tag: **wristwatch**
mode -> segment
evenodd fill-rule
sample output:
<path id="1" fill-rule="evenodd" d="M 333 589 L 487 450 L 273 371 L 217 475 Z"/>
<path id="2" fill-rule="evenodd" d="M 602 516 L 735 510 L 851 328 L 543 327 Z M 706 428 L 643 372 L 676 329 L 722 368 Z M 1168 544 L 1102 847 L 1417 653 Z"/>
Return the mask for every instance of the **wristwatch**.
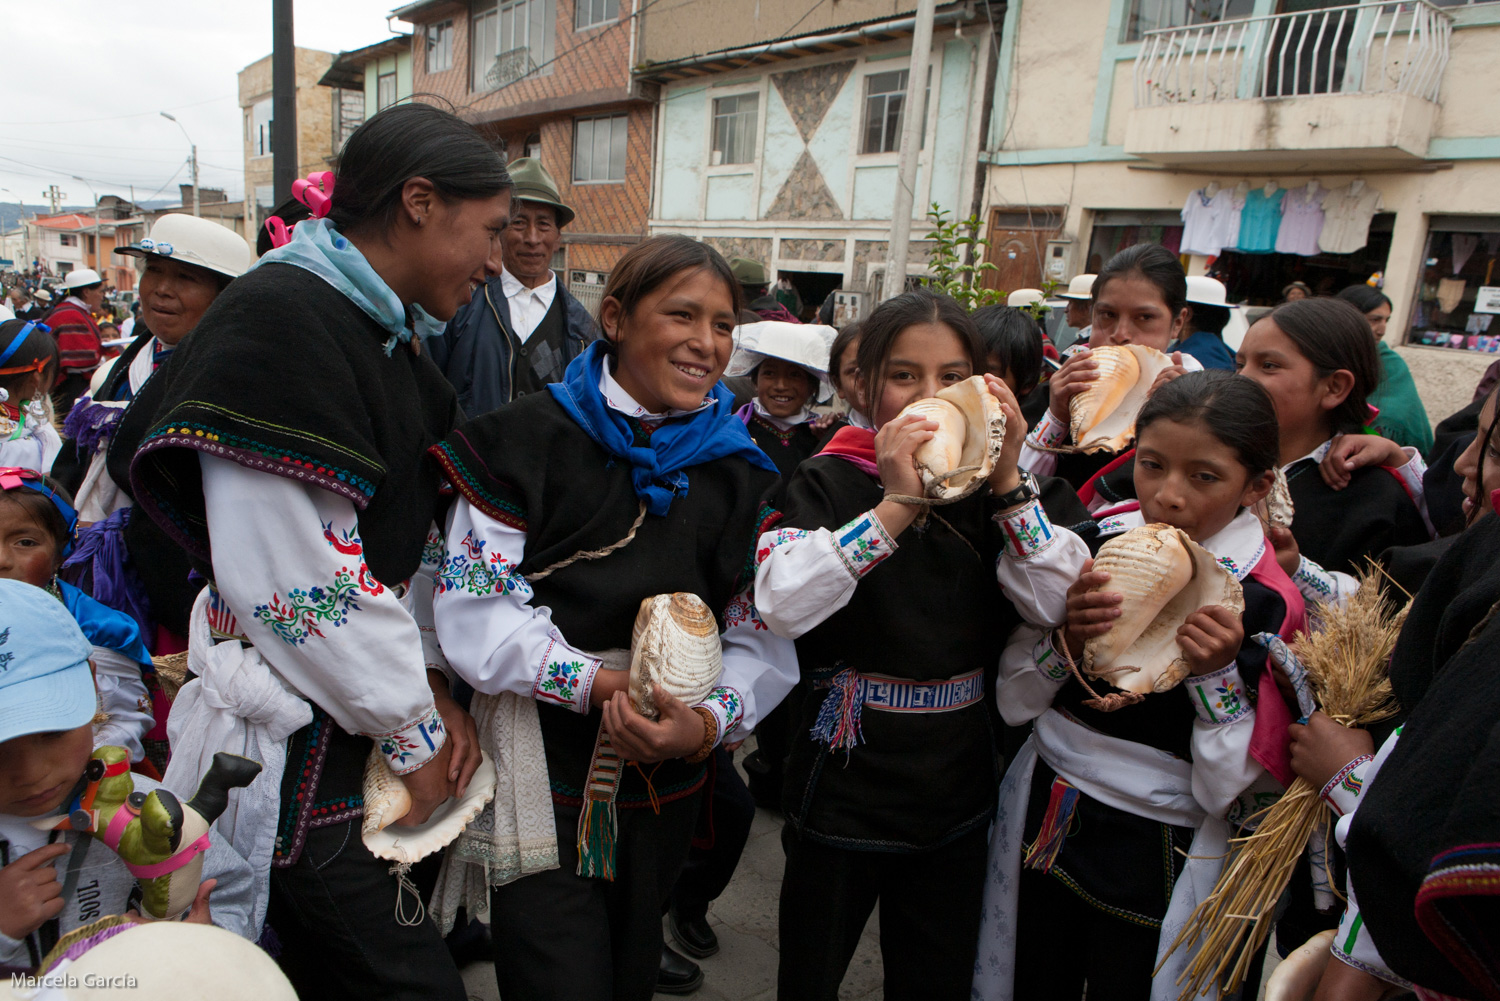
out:
<path id="1" fill-rule="evenodd" d="M 1008 492 L 994 495 L 998 508 L 1004 510 L 1022 505 L 1036 499 L 1039 495 L 1039 489 L 1036 479 L 1031 472 L 1022 470 L 1020 474 L 1020 484 Z"/>

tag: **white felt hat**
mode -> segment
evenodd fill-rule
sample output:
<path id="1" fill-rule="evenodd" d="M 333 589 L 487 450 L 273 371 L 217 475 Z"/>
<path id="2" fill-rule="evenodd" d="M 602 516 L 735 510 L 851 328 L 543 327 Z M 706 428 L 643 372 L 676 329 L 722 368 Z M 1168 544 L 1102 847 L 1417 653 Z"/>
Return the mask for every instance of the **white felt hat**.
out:
<path id="1" fill-rule="evenodd" d="M 1030 305 L 1045 298 L 1044 293 L 1038 289 L 1019 289 L 1010 293 L 1005 304 L 1009 307 L 1021 307 Z"/>
<path id="2" fill-rule="evenodd" d="M 1235 308 L 1233 304 L 1228 303 L 1226 286 L 1218 280 L 1204 276 L 1188 276 L 1186 302 L 1230 308 Z"/>
<path id="3" fill-rule="evenodd" d="M 1092 300 L 1092 291 L 1097 275 L 1084 273 L 1075 276 L 1070 280 L 1066 291 L 1057 294 L 1060 298 L 1076 300 Z"/>
<path id="4" fill-rule="evenodd" d="M 171 213 L 161 216 L 152 227 L 149 237 L 115 250 L 118 255 L 140 257 L 150 254 L 201 267 L 232 278 L 243 275 L 251 266 L 251 255 L 245 240 L 229 229 L 210 220 L 179 213 Z"/>
<path id="5" fill-rule="evenodd" d="M 782 321 L 762 321 L 737 327 L 734 334 L 736 347 L 724 374 L 730 377 L 747 375 L 766 358 L 778 358 L 800 366 L 820 380 L 814 402 L 822 403 L 831 398 L 832 389 L 827 370 L 830 351 L 838 332 L 833 326 L 793 323 Z"/>
<path id="6" fill-rule="evenodd" d="M 64 278 L 62 282 L 62 287 L 67 290 L 72 290 L 93 285 L 100 284 L 103 280 L 96 270 L 84 268 L 71 270 Z"/>

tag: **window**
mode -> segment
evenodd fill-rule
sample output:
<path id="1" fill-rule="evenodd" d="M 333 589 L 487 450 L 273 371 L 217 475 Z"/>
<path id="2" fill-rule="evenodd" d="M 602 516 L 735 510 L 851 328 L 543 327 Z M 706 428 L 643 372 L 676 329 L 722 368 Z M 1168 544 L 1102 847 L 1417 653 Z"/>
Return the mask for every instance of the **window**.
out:
<path id="1" fill-rule="evenodd" d="M 539 160 L 541 156 L 541 139 L 540 134 L 535 132 L 527 135 L 524 145 L 524 156 Z"/>
<path id="2" fill-rule="evenodd" d="M 579 119 L 575 123 L 575 137 L 573 159 L 573 181 L 578 182 L 623 181 L 625 176 L 627 133 L 627 115 L 619 115 Z"/>
<path id="3" fill-rule="evenodd" d="M 1213 23 L 1248 17 L 1253 14 L 1254 0 L 1130 0 L 1123 27 L 1124 41 L 1138 41 L 1146 31 Z"/>
<path id="4" fill-rule="evenodd" d="M 381 110 L 395 103 L 397 98 L 397 74 L 393 71 L 389 73 L 378 74 L 377 79 L 376 102 L 376 111 Z"/>
<path id="5" fill-rule="evenodd" d="M 256 102 L 251 108 L 249 141 L 252 157 L 260 157 L 272 155 L 273 151 L 272 142 L 273 105 L 272 98 L 268 97 Z"/>
<path id="6" fill-rule="evenodd" d="M 577 0 L 575 19 L 575 28 L 581 29 L 608 22 L 617 20 L 618 16 L 619 0 Z"/>
<path id="7" fill-rule="evenodd" d="M 92 255 L 96 253 L 96 241 L 95 236 L 91 235 L 86 236 L 87 242 L 87 253 Z"/>
<path id="8" fill-rule="evenodd" d="M 535 72 L 549 73 L 555 46 L 555 0 L 475 0 L 471 17 L 471 89 L 475 91 L 495 90 Z"/>
<path id="9" fill-rule="evenodd" d="M 363 122 L 365 115 L 365 95 L 362 89 L 341 89 L 335 91 L 335 103 L 334 140 L 336 149 L 340 149 L 350 136 Z"/>
<path id="10" fill-rule="evenodd" d="M 59 234 L 59 238 L 60 246 L 65 247 L 78 247 L 78 239 L 77 235 L 71 234 Z"/>
<path id="11" fill-rule="evenodd" d="M 711 163 L 715 165 L 749 163 L 755 160 L 755 141 L 758 106 L 758 94 L 751 93 L 716 99 L 714 103 L 713 140 Z"/>
<path id="12" fill-rule="evenodd" d="M 868 75 L 866 80 L 865 115 L 861 153 L 893 152 L 899 148 L 909 70 L 901 70 Z"/>
<path id="13" fill-rule="evenodd" d="M 256 217 L 263 219 L 270 215 L 275 209 L 275 202 L 274 185 L 256 185 L 253 190 L 256 207 Z"/>
<path id="14" fill-rule="evenodd" d="M 453 21 L 449 19 L 441 22 L 427 25 L 426 32 L 426 72 L 433 73 L 449 70 L 453 68 Z"/>

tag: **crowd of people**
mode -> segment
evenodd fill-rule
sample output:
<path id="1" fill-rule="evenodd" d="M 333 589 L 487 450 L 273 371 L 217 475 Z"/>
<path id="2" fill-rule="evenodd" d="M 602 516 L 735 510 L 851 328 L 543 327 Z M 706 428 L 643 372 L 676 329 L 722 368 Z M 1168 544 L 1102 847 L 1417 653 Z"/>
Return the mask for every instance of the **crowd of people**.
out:
<path id="1" fill-rule="evenodd" d="M 708 908 L 730 882 L 758 803 L 784 816 L 777 992 L 782 999 L 834 999 L 876 907 L 887 998 L 1169 998 L 1186 957 L 1169 938 L 1212 887 L 1230 842 L 1300 776 L 1341 816 L 1333 909 L 1301 867 L 1283 897 L 1273 946 L 1284 956 L 1318 931 L 1340 927 L 1317 998 L 1500 998 L 1496 711 L 1500 457 L 1493 387 L 1432 431 L 1409 374 L 1381 339 L 1390 301 L 1365 286 L 1322 298 L 1297 289 L 1228 347 L 1225 293 L 1157 244 L 1129 247 L 1066 290 L 1068 324 L 1084 335 L 1059 355 L 1028 309 L 965 306 L 923 287 L 891 297 L 850 325 L 799 323 L 761 265 L 679 235 L 646 238 L 616 262 L 595 315 L 573 298 L 549 267 L 573 214 L 539 160 L 505 161 L 476 129 L 419 102 L 385 109 L 352 133 L 333 172 L 303 181 L 250 253 L 240 238 L 208 221 L 168 214 L 124 253 L 141 261 L 139 322 L 123 354 L 105 361 L 97 324 L 98 274 L 77 274 L 52 309 L 0 322 L 0 964 L 29 971 L 93 920 L 141 906 L 123 861 L 98 860 L 80 883 L 94 748 L 123 747 L 140 788 L 191 794 L 215 751 L 253 756 L 263 769 L 216 823 L 189 921 L 211 922 L 262 945 L 302 997 L 464 998 L 461 964 L 491 960 L 502 999 L 631 999 L 697 990 L 717 943 Z M 1237 581 L 1245 606 L 1192 609 L 1176 633 L 1180 685 L 1133 700 L 1071 668 L 1122 614 L 1124 600 L 1093 562 L 1102 546 L 1143 525 L 1180 531 Z M 1258 633 L 1294 642 L 1322 607 L 1350 600 L 1370 560 L 1414 600 L 1390 666 L 1398 713 L 1378 730 L 1349 729 L 1289 702 Z M 645 715 L 628 673 L 643 600 L 686 593 L 706 604 L 719 636 L 723 673 L 692 705 L 657 687 Z M 930 503 L 915 454 L 941 427 L 906 407 L 979 377 L 1006 427 L 983 487 L 950 503 Z M 420 827 L 492 769 L 494 796 L 446 847 L 409 870 L 373 855 L 361 837 L 367 770 L 394 773 L 411 803 L 396 829 Z M 1097 349 L 1130 344 L 1167 354 L 1129 434 L 1090 454 L 1069 449 L 1076 399 L 1108 377 Z M 1254 513 L 1278 489 L 1294 504 L 1290 527 Z"/>

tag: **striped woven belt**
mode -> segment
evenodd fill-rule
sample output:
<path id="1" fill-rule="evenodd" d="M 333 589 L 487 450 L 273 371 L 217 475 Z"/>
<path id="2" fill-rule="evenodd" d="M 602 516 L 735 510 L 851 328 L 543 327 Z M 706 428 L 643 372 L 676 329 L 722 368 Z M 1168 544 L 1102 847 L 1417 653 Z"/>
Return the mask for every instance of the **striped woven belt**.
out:
<path id="1" fill-rule="evenodd" d="M 940 681 L 923 682 L 855 672 L 846 669 L 833 676 L 815 680 L 813 684 L 814 689 L 843 688 L 845 679 L 852 674 L 859 691 L 861 704 L 877 710 L 897 712 L 942 712 L 963 708 L 984 698 L 983 671 L 977 670 L 957 678 Z"/>

